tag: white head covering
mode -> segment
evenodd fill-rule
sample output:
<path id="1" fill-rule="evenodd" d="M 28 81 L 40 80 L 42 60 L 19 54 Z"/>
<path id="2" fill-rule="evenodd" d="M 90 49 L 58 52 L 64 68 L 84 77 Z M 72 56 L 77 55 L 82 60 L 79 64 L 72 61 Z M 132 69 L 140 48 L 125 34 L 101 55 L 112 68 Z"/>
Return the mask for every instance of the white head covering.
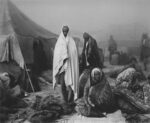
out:
<path id="1" fill-rule="evenodd" d="M 102 75 L 102 70 L 98 68 L 93 68 L 91 73 L 91 77 L 94 78 L 94 76 L 95 72 L 99 72 L 101 77 Z"/>

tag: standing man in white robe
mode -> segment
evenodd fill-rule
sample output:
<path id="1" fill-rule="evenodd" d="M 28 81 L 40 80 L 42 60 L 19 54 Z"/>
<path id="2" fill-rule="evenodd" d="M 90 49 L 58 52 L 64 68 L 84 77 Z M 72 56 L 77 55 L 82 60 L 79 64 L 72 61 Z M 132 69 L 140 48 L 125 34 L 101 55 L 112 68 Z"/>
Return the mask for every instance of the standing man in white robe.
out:
<path id="1" fill-rule="evenodd" d="M 69 33 L 69 28 L 68 26 L 64 26 L 62 29 L 62 31 L 56 43 L 54 51 L 53 68 L 53 86 L 55 89 L 56 84 L 59 83 L 61 84 L 62 96 L 65 103 L 72 103 L 77 96 L 77 85 L 79 77 L 79 69 L 78 58 L 78 54 L 75 42 L 72 37 L 69 36 L 68 31 Z"/>

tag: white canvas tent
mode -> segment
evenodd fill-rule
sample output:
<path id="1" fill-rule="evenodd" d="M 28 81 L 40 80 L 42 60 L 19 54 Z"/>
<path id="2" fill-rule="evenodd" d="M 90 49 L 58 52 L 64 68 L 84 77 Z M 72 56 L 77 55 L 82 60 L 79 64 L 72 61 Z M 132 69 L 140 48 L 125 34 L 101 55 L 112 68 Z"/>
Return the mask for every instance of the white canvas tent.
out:
<path id="1" fill-rule="evenodd" d="M 16 34 L 11 34 L 9 35 L 1 35 L 0 38 L 0 62 L 10 62 L 12 60 L 16 62 L 23 70 L 24 68 L 24 59 L 22 55 L 18 40 L 17 39 L 15 35 Z"/>
<path id="2" fill-rule="evenodd" d="M 0 38 L 0 71 L 1 73 L 6 72 L 10 75 L 12 75 L 17 81 L 18 79 L 21 75 L 23 71 L 27 73 L 27 76 L 29 80 L 32 90 L 34 91 L 34 89 L 31 81 L 30 78 L 29 74 L 28 74 L 24 59 L 22 54 L 21 51 L 19 44 L 19 43 L 15 34 L 14 32 L 13 34 L 5 35 L 1 35 Z M 15 64 L 12 64 L 13 63 Z"/>

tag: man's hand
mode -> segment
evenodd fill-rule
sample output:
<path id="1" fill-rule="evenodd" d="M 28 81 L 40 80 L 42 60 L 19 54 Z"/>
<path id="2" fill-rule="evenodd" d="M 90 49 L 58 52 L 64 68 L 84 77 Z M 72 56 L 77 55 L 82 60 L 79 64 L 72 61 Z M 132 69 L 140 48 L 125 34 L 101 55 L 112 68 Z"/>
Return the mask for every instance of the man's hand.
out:
<path id="1" fill-rule="evenodd" d="M 89 103 L 87 98 L 84 98 L 85 103 L 87 107 L 91 107 Z"/>
<path id="2" fill-rule="evenodd" d="M 56 82 L 55 85 L 53 87 L 54 91 L 56 88 Z"/>
<path id="3" fill-rule="evenodd" d="M 89 97 L 88 98 L 88 104 L 89 102 L 90 106 L 95 107 L 95 106 L 91 101 Z"/>
<path id="4" fill-rule="evenodd" d="M 93 103 L 89 104 L 93 107 L 95 107 L 95 105 Z"/>

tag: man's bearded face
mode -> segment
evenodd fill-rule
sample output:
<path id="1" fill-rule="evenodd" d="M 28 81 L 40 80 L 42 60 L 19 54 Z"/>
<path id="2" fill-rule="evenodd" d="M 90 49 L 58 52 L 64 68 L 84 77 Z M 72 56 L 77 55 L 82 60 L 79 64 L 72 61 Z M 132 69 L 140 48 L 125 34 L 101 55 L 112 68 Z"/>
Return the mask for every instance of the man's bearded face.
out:
<path id="1" fill-rule="evenodd" d="M 69 28 L 66 26 L 64 26 L 62 30 L 65 37 L 66 37 L 69 31 Z"/>

